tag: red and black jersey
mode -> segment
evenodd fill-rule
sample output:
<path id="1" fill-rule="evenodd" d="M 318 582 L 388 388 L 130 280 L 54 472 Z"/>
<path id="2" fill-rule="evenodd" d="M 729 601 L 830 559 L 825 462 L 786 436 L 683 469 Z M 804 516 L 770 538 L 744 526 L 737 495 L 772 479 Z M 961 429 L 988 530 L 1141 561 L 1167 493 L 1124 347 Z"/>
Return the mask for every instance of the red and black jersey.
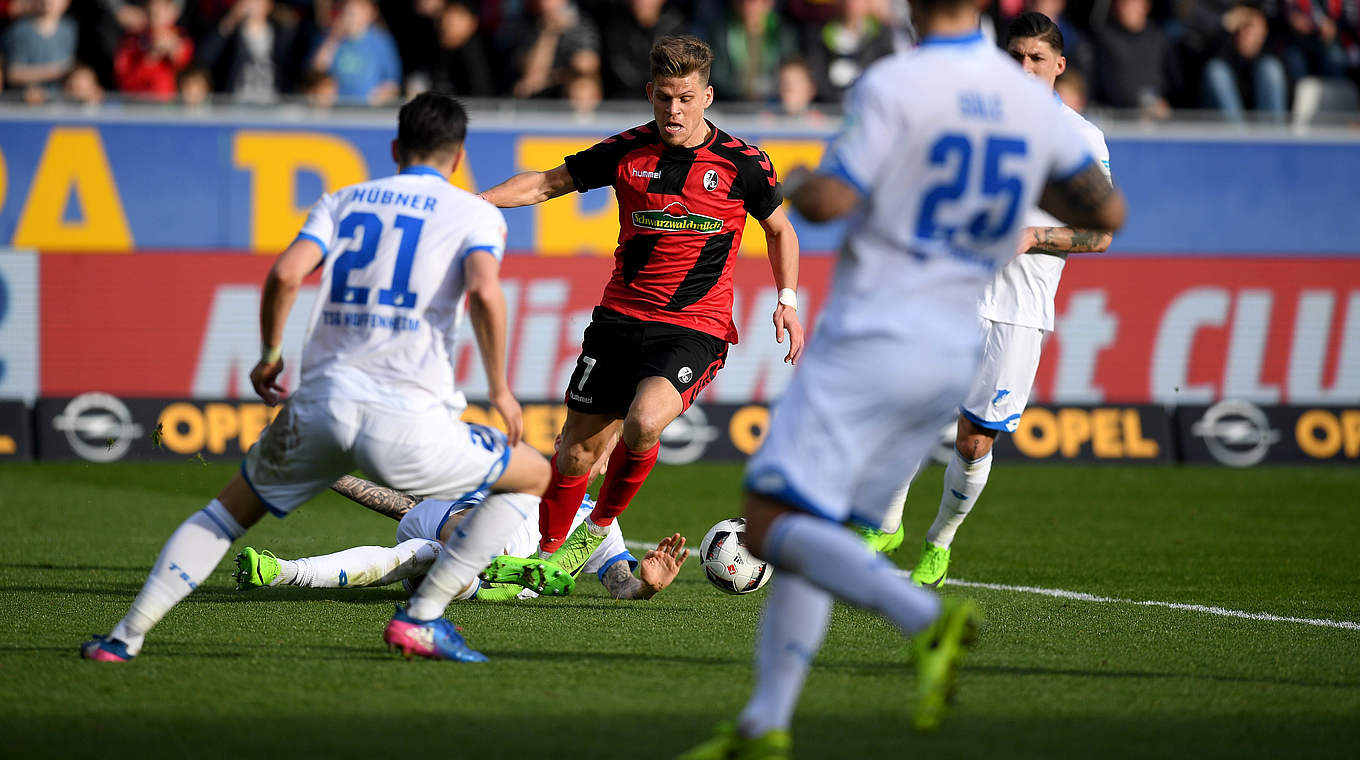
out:
<path id="1" fill-rule="evenodd" d="M 620 230 L 613 271 L 600 305 L 630 317 L 688 327 L 736 344 L 737 332 L 732 316 L 733 297 L 732 274 L 747 214 L 762 221 L 778 208 L 782 201 L 776 173 L 768 156 L 753 145 L 729 135 L 707 122 L 710 133 L 706 142 L 695 148 L 672 148 L 661 142 L 655 121 L 613 136 L 564 160 L 578 192 L 612 185 L 619 205 Z"/>

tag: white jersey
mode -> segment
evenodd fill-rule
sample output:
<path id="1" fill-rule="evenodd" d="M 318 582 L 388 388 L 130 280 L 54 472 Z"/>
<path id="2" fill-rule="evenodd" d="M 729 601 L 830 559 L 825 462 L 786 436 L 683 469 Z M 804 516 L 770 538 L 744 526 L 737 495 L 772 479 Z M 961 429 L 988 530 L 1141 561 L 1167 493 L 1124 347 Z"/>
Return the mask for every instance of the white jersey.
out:
<path id="1" fill-rule="evenodd" d="M 855 186 L 865 200 L 849 225 L 850 232 L 836 272 L 833 294 L 818 324 L 821 331 L 830 322 L 841 330 L 907 333 L 927 324 L 945 340 L 976 343 L 977 325 L 956 315 L 976 313 L 979 294 L 998 268 L 1014 257 L 1025 209 L 1032 208 L 1048 180 L 1070 176 L 1092 162 L 1084 141 L 1075 137 L 1051 92 L 977 33 L 961 37 L 928 37 L 917 49 L 889 56 L 869 68 L 848 96 L 845 128 L 830 145 L 822 168 Z"/>
<path id="2" fill-rule="evenodd" d="M 985 289 L 979 304 L 979 315 L 995 322 L 1003 322 L 1050 331 L 1054 330 L 1055 298 L 1066 257 L 1050 255 L 1019 255 L 1003 267 Z M 1081 143 L 1098 162 L 1106 176 L 1110 177 L 1109 152 L 1102 131 L 1066 105 L 1061 105 L 1062 118 L 1081 139 Z M 1023 224 L 1027 227 L 1062 227 L 1063 223 L 1036 207 L 1025 213 Z"/>
<path id="3" fill-rule="evenodd" d="M 455 388 L 452 346 L 464 309 L 464 257 L 478 250 L 503 259 L 507 229 L 501 211 L 479 197 L 455 187 L 432 167 L 414 166 L 397 175 L 358 184 L 324 196 L 314 205 L 299 236 L 317 242 L 325 252 L 323 277 L 303 351 L 300 382 L 295 399 L 337 398 L 417 412 L 438 406 L 461 409 L 466 403 Z"/>

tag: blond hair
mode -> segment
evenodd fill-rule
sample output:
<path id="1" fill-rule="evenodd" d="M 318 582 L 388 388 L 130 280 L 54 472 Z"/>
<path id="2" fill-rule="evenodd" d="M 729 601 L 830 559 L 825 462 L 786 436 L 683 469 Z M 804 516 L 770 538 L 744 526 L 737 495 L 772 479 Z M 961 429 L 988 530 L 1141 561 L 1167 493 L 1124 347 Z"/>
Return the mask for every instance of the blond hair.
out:
<path id="1" fill-rule="evenodd" d="M 650 77 L 653 82 L 665 78 L 682 78 L 698 72 L 705 85 L 708 81 L 713 61 L 713 54 L 709 45 L 696 37 L 688 35 L 673 35 L 663 37 L 654 44 L 650 52 Z"/>

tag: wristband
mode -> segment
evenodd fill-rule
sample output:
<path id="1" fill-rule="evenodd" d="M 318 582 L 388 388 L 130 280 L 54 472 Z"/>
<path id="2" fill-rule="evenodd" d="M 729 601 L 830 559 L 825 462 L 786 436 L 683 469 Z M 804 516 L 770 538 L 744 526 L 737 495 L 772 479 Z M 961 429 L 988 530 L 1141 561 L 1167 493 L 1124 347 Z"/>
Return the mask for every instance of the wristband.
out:
<path id="1" fill-rule="evenodd" d="M 277 346 L 269 347 L 267 346 L 262 348 L 262 352 L 260 362 L 264 364 L 272 364 L 278 362 L 281 357 L 281 347 Z"/>
<path id="2" fill-rule="evenodd" d="M 796 311 L 798 308 L 798 303 L 797 294 L 795 290 L 791 288 L 783 288 L 779 290 L 778 303 L 788 307 Z"/>

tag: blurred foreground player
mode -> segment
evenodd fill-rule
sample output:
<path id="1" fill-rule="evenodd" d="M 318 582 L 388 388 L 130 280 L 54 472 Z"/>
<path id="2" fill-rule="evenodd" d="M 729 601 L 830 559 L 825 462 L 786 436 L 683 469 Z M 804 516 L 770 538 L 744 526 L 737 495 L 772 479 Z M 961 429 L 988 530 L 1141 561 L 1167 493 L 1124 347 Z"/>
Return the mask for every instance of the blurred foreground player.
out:
<path id="1" fill-rule="evenodd" d="M 947 579 L 952 539 L 985 488 L 991 468 L 993 446 L 999 431 L 1014 432 L 1028 402 L 1046 336 L 1054 329 L 1055 296 L 1068 254 L 1106 251 L 1113 240 L 1108 231 L 1066 227 L 1044 211 L 1032 207 L 1025 214 L 1018 255 L 998 271 L 983 293 L 977 311 L 983 334 L 983 356 L 958 415 L 954 450 L 946 469 L 940 505 L 911 578 L 916 584 L 937 587 Z M 1015 18 L 1008 27 L 1007 53 L 1027 72 L 1051 89 L 1066 67 L 1061 30 L 1046 15 L 1028 11 Z M 1109 177 L 1109 153 L 1101 130 L 1064 104 L 1059 114 Z M 901 519 L 910 478 L 892 498 L 884 527 L 871 533 L 871 546 L 890 552 L 902 539 Z"/>
<path id="2" fill-rule="evenodd" d="M 405 610 L 399 608 L 383 635 L 389 646 L 430 658 L 480 661 L 486 658 L 468 647 L 443 613 L 451 597 L 474 580 L 534 506 L 547 480 L 547 462 L 532 448 L 519 442 L 522 413 L 505 380 L 505 302 L 498 275 L 506 234 L 503 217 L 495 207 L 447 182 L 461 158 L 467 118 L 461 104 L 445 95 L 422 94 L 402 108 L 392 154 L 401 172 L 324 195 L 313 208 L 297 239 L 278 257 L 264 285 L 260 318 L 264 354 L 249 376 L 258 395 L 272 407 L 282 398 L 280 345 L 285 322 L 304 277 L 319 267 L 325 267 L 303 354 L 299 388 L 249 452 L 239 472 L 209 505 L 187 519 L 167 541 L 129 612 L 107 636 L 96 636 L 80 648 L 84 658 L 123 662 L 139 653 L 148 630 L 211 574 L 232 543 L 268 511 L 281 518 L 332 484 L 337 477 L 357 467 L 402 490 L 423 495 L 493 494 L 462 524 Z M 464 309 L 465 296 L 495 407 L 507 421 L 510 436 L 459 420 L 465 400 L 454 387 L 450 348 Z M 502 568 L 543 592 L 569 592 L 571 577 L 541 561 Z"/>
<path id="3" fill-rule="evenodd" d="M 566 393 L 567 416 L 562 430 L 563 444 L 551 464 L 551 481 L 540 506 L 541 554 L 575 574 L 604 538 L 612 521 L 625 510 L 655 464 L 662 430 L 685 411 L 724 364 L 728 345 L 738 342 L 733 317 L 733 269 L 748 214 L 759 222 L 766 234 L 769 259 L 780 295 L 773 315 L 777 342 L 789 335 L 788 363 L 797 362 L 803 348 L 803 330 L 796 312 L 798 249 L 796 234 L 784 211 L 774 166 L 760 149 L 725 133 L 703 117 L 715 94 L 708 82 L 713 57 L 709 45 L 691 36 L 668 36 L 657 41 L 650 52 L 650 80 L 646 89 L 655 120 L 604 140 L 548 171 L 520 173 L 482 194 L 500 208 L 541 203 L 569 192 L 613 186 L 619 204 L 620 230 L 613 273 L 584 337 L 582 352 Z M 585 492 L 588 470 L 621 427 L 622 444 L 615 449 L 591 519 L 571 530 L 572 517 Z"/>
<path id="4" fill-rule="evenodd" d="M 789 728 L 807 670 L 822 643 L 834 598 L 880 613 L 914 641 L 918 694 L 914 723 L 922 731 L 939 726 L 962 649 L 973 638 L 980 615 L 971 600 L 940 600 L 933 592 L 915 587 L 842 523 L 881 524 L 889 497 L 900 485 L 901 462 L 921 460 L 963 396 L 977 364 L 980 340 L 973 318 L 978 297 L 996 269 L 1014 256 L 1020 235 L 1020 212 L 1042 196 L 1041 206 L 1068 223 L 1109 230 L 1122 224 L 1125 204 L 1082 144 L 1064 125 L 1053 96 L 981 37 L 973 0 L 919 0 L 912 4 L 923 39 L 920 48 L 882 60 L 867 71 L 848 97 L 845 130 L 830 144 L 820 173 L 789 193 L 794 206 L 812 222 L 853 215 L 829 297 L 806 355 L 773 412 L 767 437 L 746 468 L 747 546 L 778 568 L 757 632 L 755 691 L 736 723 L 721 725 L 717 737 L 687 753 L 684 758 L 784 758 L 792 752 Z"/>

